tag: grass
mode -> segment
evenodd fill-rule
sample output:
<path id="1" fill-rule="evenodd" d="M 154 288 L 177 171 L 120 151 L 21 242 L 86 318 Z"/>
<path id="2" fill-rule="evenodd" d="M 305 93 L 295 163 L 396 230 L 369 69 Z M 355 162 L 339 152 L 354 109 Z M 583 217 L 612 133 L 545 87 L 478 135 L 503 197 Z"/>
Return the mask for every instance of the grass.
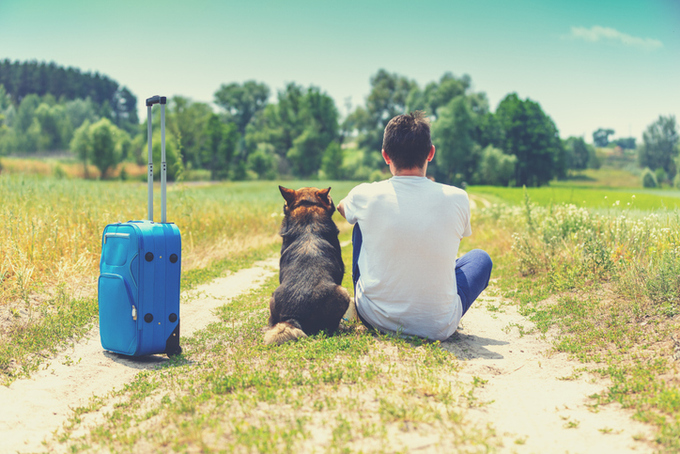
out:
<path id="1" fill-rule="evenodd" d="M 487 452 L 498 446 L 493 431 L 475 426 L 465 419 L 465 409 L 473 403 L 470 387 L 454 381 L 459 365 L 454 356 L 434 343 L 370 334 L 353 322 L 346 323 L 338 334 L 329 337 L 324 333 L 280 346 L 267 346 L 262 343 L 263 328 L 266 324 L 268 298 L 278 284 L 275 276 L 261 288 L 235 299 L 219 311 L 219 321 L 184 342 L 184 354 L 165 368 L 140 374 L 135 381 L 96 404 L 76 410 L 71 420 L 57 435 L 56 447 L 73 452 L 150 452 L 158 450 L 214 452 L 408 452 L 419 447 L 466 452 Z M 104 420 L 90 430 L 88 415 L 106 407 Z M 82 436 L 74 435 L 84 427 L 88 428 Z M 343 251 L 348 257 L 350 247 Z"/>
<path id="2" fill-rule="evenodd" d="M 267 316 L 266 301 L 276 283 L 273 279 L 262 288 L 232 302 L 221 311 L 221 320 L 186 342 L 185 354 L 161 370 L 142 372 L 133 383 L 78 410 L 54 443 L 72 451 L 207 451 L 218 450 L 290 452 L 320 446 L 323 452 L 396 452 L 440 444 L 471 452 L 493 450 L 496 444 L 493 432 L 466 423 L 464 407 L 476 404 L 471 390 L 443 378 L 455 376 L 458 362 L 434 344 L 370 335 L 350 324 L 338 336 L 317 336 L 278 348 L 265 347 L 260 340 Z M 549 333 L 556 348 L 585 363 L 582 370 L 608 377 L 612 386 L 592 398 L 595 406 L 615 402 L 634 410 L 637 418 L 657 426 L 657 449 L 669 452 L 680 451 L 680 386 L 670 335 L 680 335 L 680 221 L 676 205 L 680 200 L 674 191 L 629 190 L 613 184 L 607 189 L 587 188 L 585 183 L 529 189 L 470 187 L 470 193 L 498 203 L 474 213 L 473 236 L 463 242 L 463 251 L 482 246 L 493 258 L 495 283 L 543 333 Z M 0 176 L 0 308 L 15 319 L 0 337 L 0 366 L 6 381 L 35 369 L 41 358 L 72 337 L 80 336 L 96 318 L 95 288 L 101 231 L 107 223 L 145 217 L 146 190 L 143 184 L 87 181 L 4 174 Z M 282 201 L 275 182 L 249 182 L 172 187 L 169 193 L 169 218 L 178 224 L 183 236 L 183 290 L 276 253 Z M 355 183 L 332 183 L 334 200 L 339 201 Z M 93 413 L 106 413 L 105 422 L 85 431 Z M 290 187 L 325 186 L 325 182 L 289 182 Z M 349 227 L 337 218 L 346 241 Z M 351 290 L 349 271 L 343 285 Z M 349 248 L 344 248 L 345 263 L 349 263 Z M 502 313 L 502 307 L 490 306 L 488 310 Z"/>
<path id="3" fill-rule="evenodd" d="M 629 189 L 636 186 L 641 187 L 642 183 L 640 175 L 641 171 L 635 173 L 619 168 L 603 166 L 601 169 L 585 169 L 571 175 L 565 180 L 560 180 L 551 182 L 551 186 L 558 186 L 569 187 L 573 186 L 594 188 L 598 189 L 603 188 L 614 188 Z"/>
<path id="4" fill-rule="evenodd" d="M 590 188 L 574 186 L 550 186 L 538 188 L 526 188 L 526 192 L 534 204 L 541 206 L 568 204 L 585 209 L 617 213 L 631 211 L 646 213 L 653 210 L 665 210 L 672 211 L 680 208 L 680 191 L 674 190 L 663 191 L 644 189 L 598 188 Z M 467 189 L 471 194 L 482 196 L 498 203 L 503 203 L 520 206 L 524 203 L 525 193 L 524 188 L 509 188 L 485 186 L 472 186 Z"/>

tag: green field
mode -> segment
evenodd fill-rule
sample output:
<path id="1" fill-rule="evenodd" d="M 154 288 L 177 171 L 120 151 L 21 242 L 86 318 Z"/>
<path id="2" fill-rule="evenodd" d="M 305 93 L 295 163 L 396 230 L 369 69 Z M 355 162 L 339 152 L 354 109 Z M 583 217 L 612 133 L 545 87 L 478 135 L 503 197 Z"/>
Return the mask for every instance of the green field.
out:
<path id="1" fill-rule="evenodd" d="M 520 205 L 524 203 L 526 193 L 532 201 L 538 205 L 545 206 L 563 204 L 572 204 L 579 207 L 601 211 L 611 211 L 615 213 L 625 211 L 640 211 L 673 210 L 680 208 L 680 190 L 659 190 L 639 189 L 605 188 L 596 187 L 590 188 L 575 186 L 552 185 L 547 187 L 535 188 L 508 188 L 484 186 L 474 186 L 468 187 L 468 192 L 484 197 L 493 202 L 502 202 L 514 205 Z"/>
<path id="2" fill-rule="evenodd" d="M 617 402 L 636 411 L 636 417 L 657 427 L 655 447 L 672 453 L 680 448 L 680 381 L 674 361 L 671 335 L 680 335 L 680 192 L 560 184 L 541 188 L 468 187 L 469 193 L 481 202 L 473 213 L 473 235 L 462 243 L 462 252 L 477 247 L 486 249 L 494 259 L 493 286 L 541 330 L 555 332 L 554 350 L 565 352 L 612 383 L 605 393 L 592 397 L 594 406 Z M 311 338 L 298 347 L 275 351 L 261 346 L 261 328 L 266 324 L 266 297 L 277 284 L 274 280 L 223 313 L 224 320 L 249 320 L 239 330 L 217 326 L 188 341 L 185 355 L 169 369 L 146 373 L 116 397 L 123 402 L 99 431 L 71 443 L 69 433 L 61 440 L 73 451 L 103 448 L 130 452 L 168 418 L 174 421 L 176 432 L 157 442 L 181 451 L 205 449 L 196 431 L 219 432 L 238 451 L 304 446 L 305 424 L 320 417 L 331 417 L 339 453 L 353 445 L 352 427 L 334 409 L 349 411 L 352 407 L 337 391 L 360 380 L 369 392 L 380 392 L 380 419 L 366 419 L 361 437 L 387 437 L 381 425 L 427 424 L 444 434 L 456 434 L 463 446 L 492 447 L 492 435 L 472 432 L 459 421 L 460 400 L 437 377 L 451 371 L 454 359 L 432 344 L 377 337 L 351 329 L 340 336 Z M 5 320 L 0 338 L 0 376 L 5 383 L 33 373 L 40 365 L 45 352 L 53 352 L 97 322 L 96 285 L 102 228 L 108 223 L 146 217 L 146 186 L 139 183 L 103 182 L 1 174 L 0 179 L 0 295 L 2 308 L 15 317 Z M 330 186 L 336 203 L 357 183 L 308 181 L 254 182 L 173 185 L 168 192 L 168 218 L 179 226 L 183 240 L 182 291 L 227 272 L 250 266 L 256 260 L 277 254 L 283 200 L 277 187 Z M 251 419 L 247 428 L 228 415 L 216 412 L 209 402 L 214 399 L 248 412 L 281 399 L 293 406 L 297 395 L 311 399 L 298 420 L 283 411 L 271 414 L 272 421 Z M 305 370 L 309 379 L 300 381 L 278 370 L 276 362 L 285 362 L 288 370 Z M 390 366 L 396 360 L 408 365 L 410 375 L 404 382 Z M 343 242 L 349 239 L 349 225 L 336 215 Z M 136 421 L 151 420 L 148 431 L 132 431 Z M 446 416 L 434 409 L 442 398 L 448 404 Z M 145 396 L 169 393 L 158 402 L 147 402 Z M 202 362 L 211 364 L 205 375 L 194 367 Z M 199 397 L 193 394 L 194 382 L 207 390 Z M 333 362 L 327 362 L 329 350 L 335 352 Z M 350 251 L 346 246 L 343 256 L 348 263 Z M 425 389 L 421 395 L 408 389 Z M 235 357 L 225 356 L 227 347 Z M 367 366 L 370 357 L 376 368 Z"/>

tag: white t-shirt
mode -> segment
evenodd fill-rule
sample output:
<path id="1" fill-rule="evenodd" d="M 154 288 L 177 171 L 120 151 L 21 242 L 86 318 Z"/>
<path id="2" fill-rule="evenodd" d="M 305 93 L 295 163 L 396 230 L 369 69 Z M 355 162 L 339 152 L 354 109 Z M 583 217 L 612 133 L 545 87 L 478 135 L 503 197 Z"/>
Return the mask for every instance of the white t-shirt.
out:
<path id="1" fill-rule="evenodd" d="M 379 330 L 417 336 L 434 340 L 445 340 L 454 333 L 462 316 L 462 307 L 456 284 L 455 263 L 461 238 L 471 235 L 469 199 L 466 192 L 458 188 L 433 182 L 426 177 L 396 176 L 388 180 L 369 184 L 362 184 L 352 189 L 344 201 L 345 216 L 350 224 L 359 223 L 363 239 L 358 262 L 360 273 L 355 298 L 357 309 L 365 320 Z"/>

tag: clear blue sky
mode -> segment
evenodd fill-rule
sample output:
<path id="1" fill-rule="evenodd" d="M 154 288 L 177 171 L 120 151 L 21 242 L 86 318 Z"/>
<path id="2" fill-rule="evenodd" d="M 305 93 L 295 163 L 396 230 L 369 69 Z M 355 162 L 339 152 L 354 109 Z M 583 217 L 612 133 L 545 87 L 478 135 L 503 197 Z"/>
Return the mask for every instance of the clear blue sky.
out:
<path id="1" fill-rule="evenodd" d="M 509 92 L 539 102 L 545 112 L 553 118 L 563 138 L 576 134 L 592 142 L 592 132 L 601 126 L 614 129 L 617 137 L 633 136 L 640 139 L 645 128 L 661 115 L 674 115 L 680 120 L 680 0 L 535 1 L 531 0 L 422 1 L 228 0 L 159 1 L 155 0 L 78 1 L 74 0 L 0 0 L 0 59 L 53 61 L 60 65 L 103 73 L 130 89 L 140 100 L 153 94 L 186 96 L 197 101 L 211 102 L 221 84 L 253 79 L 268 84 L 274 94 L 288 82 L 317 86 L 333 97 L 344 116 L 348 97 L 354 105 L 362 104 L 370 89 L 369 78 L 381 68 L 415 79 L 422 86 L 451 70 L 455 75 L 470 74 L 475 90 L 487 93 L 492 111 Z"/>

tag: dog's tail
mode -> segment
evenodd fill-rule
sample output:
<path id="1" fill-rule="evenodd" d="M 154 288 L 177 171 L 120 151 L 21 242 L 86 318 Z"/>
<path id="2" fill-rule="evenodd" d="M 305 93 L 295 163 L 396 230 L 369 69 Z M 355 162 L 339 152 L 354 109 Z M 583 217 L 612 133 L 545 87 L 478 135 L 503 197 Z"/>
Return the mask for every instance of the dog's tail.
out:
<path id="1" fill-rule="evenodd" d="M 265 344 L 276 344 L 280 345 L 285 342 L 307 336 L 301 328 L 300 324 L 295 320 L 292 319 L 287 321 L 278 323 L 265 332 L 264 339 Z"/>

